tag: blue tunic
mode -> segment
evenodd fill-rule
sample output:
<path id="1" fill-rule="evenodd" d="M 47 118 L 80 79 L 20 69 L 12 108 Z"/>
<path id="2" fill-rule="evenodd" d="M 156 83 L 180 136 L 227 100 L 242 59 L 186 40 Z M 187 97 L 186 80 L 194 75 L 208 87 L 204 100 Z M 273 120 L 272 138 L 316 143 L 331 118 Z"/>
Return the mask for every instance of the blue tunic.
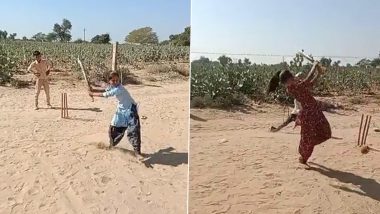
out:
<path id="1" fill-rule="evenodd" d="M 109 86 L 103 94 L 103 96 L 107 98 L 113 96 L 115 96 L 118 101 L 116 112 L 113 117 L 111 124 L 112 126 L 121 127 L 128 127 L 128 123 L 130 119 L 131 115 L 131 110 L 133 105 L 136 105 L 136 103 L 129 93 L 124 87 L 122 84 L 119 84 L 115 86 Z"/>

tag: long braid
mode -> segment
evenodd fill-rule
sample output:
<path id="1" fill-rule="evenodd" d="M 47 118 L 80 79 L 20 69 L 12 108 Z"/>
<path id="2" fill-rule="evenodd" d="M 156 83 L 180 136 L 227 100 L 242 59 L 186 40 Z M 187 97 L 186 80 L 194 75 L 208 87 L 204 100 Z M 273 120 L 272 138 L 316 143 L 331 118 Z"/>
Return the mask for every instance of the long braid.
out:
<path id="1" fill-rule="evenodd" d="M 275 91 L 279 86 L 280 78 L 281 70 L 279 71 L 277 71 L 273 77 L 271 79 L 269 83 L 269 85 L 266 93 L 268 94 Z"/>

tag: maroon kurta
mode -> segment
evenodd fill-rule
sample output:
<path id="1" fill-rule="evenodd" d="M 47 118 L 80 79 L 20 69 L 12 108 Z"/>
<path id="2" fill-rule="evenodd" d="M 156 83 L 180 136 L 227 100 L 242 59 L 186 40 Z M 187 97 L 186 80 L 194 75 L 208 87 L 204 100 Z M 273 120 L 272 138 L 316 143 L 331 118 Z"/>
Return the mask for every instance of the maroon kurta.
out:
<path id="1" fill-rule="evenodd" d="M 294 82 L 287 86 L 287 91 L 297 100 L 301 103 L 302 108 L 298 116 L 297 120 L 297 124 L 301 126 L 301 137 L 299 147 L 299 152 L 305 162 L 308 160 L 312 153 L 315 145 L 317 145 L 331 138 L 331 130 L 330 125 L 323 113 L 318 103 L 311 94 L 310 89 L 312 85 L 309 81 L 305 81 L 295 80 Z"/>

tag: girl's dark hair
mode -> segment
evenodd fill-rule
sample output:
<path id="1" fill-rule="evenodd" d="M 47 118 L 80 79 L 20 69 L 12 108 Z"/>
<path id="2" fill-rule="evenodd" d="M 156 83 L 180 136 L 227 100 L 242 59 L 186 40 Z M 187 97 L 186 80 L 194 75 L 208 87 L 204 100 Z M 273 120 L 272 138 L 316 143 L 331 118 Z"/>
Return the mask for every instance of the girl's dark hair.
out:
<path id="1" fill-rule="evenodd" d="M 289 79 L 293 77 L 293 74 L 288 70 L 284 70 L 279 76 L 280 82 L 283 84 Z"/>
<path id="2" fill-rule="evenodd" d="M 283 71 L 277 71 L 273 77 L 271 79 L 267 90 L 267 94 L 268 94 L 275 91 L 279 86 L 280 81 L 283 85 L 288 79 L 293 77 L 293 75 L 289 70 L 285 70 Z"/>
<path id="3" fill-rule="evenodd" d="M 279 86 L 280 78 L 281 71 L 277 71 L 273 77 L 271 79 L 269 83 L 268 89 L 267 90 L 267 94 L 268 94 L 275 91 L 278 87 Z"/>
<path id="4" fill-rule="evenodd" d="M 108 77 L 109 80 L 111 80 L 113 76 L 115 76 L 119 78 L 120 77 L 118 72 L 114 71 L 111 71 Z"/>

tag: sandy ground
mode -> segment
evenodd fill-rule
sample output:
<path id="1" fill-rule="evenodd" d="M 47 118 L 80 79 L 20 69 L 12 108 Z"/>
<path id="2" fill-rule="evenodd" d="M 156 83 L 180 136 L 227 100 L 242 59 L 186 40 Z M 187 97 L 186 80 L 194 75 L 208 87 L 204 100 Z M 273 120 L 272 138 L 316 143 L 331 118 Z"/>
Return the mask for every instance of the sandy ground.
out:
<path id="1" fill-rule="evenodd" d="M 116 98 L 96 98 L 94 103 L 88 95 L 84 83 L 56 79 L 51 86 L 52 105 L 57 109 L 46 109 L 34 110 L 34 87 L 19 89 L 0 86 L 0 213 L 186 213 L 187 205 L 188 143 L 188 82 L 180 80 L 172 82 L 154 82 L 155 86 L 127 86 L 133 96 L 139 103 L 140 117 L 147 118 L 142 120 L 142 152 L 148 156 L 141 162 L 131 154 L 132 148 L 125 137 L 114 151 L 97 148 L 98 143 L 108 144 L 108 127 L 116 106 Z M 60 92 L 68 93 L 69 119 L 60 119 Z M 41 91 L 40 100 L 40 107 L 45 107 L 45 94 Z"/>
<path id="2" fill-rule="evenodd" d="M 372 148 L 380 149 L 380 134 L 372 129 L 380 126 L 380 106 L 378 102 L 369 105 L 361 106 L 355 106 L 361 111 L 342 111 L 338 114 L 325 113 L 332 127 L 333 136 L 344 138 L 340 140 L 330 140 L 321 145 L 316 147 L 310 161 L 313 170 L 307 170 L 298 163 L 298 145 L 300 128 L 293 130 L 293 123 L 277 133 L 269 133 L 269 126 L 281 124 L 284 116 L 283 109 L 276 106 L 264 106 L 260 108 L 242 109 L 241 111 L 229 112 L 217 110 L 192 110 L 190 142 L 190 170 L 189 213 L 227 213 L 310 214 L 314 213 L 323 214 L 380 214 L 380 151 L 371 151 L 364 156 L 355 145 L 362 112 L 373 115 L 367 142 Z"/>

